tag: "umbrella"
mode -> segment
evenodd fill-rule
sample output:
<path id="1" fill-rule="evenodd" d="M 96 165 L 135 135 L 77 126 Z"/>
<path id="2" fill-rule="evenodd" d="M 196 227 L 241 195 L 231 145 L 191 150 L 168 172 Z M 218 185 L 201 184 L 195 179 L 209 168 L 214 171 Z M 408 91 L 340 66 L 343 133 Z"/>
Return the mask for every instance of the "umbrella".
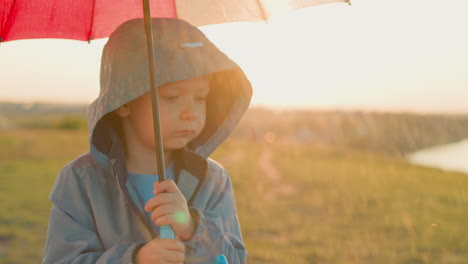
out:
<path id="1" fill-rule="evenodd" d="M 241 21 L 266 21 L 271 16 L 314 5 L 336 2 L 349 2 L 350 0 L 210 0 L 142 0 L 141 4 L 134 0 L 78 0 L 74 1 L 26 0 L 0 0 L 0 42 L 24 39 L 47 38 L 58 38 L 88 41 L 98 38 L 108 37 L 116 27 L 125 21 L 135 18 L 144 17 L 149 69 L 150 85 L 152 91 L 154 128 L 157 164 L 164 164 L 158 107 L 157 83 L 155 77 L 155 66 L 152 40 L 151 17 L 159 17 L 180 18 L 196 26 Z M 170 226 L 161 227 L 161 238 L 175 238 Z M 160 180 L 165 180 L 165 172 L 162 166 L 157 166 Z M 223 263 L 223 257 L 218 257 L 216 263 Z"/>
<path id="2" fill-rule="evenodd" d="M 143 17 L 143 5 L 137 0 L 80 0 L 70 1 L 64 0 L 60 1 L 40 0 L 0 0 L 0 41 L 8 41 L 21 39 L 44 38 L 62 38 L 88 41 L 94 39 L 108 37 L 113 30 L 123 22 L 135 18 Z M 149 0 L 152 7 L 151 17 L 170 17 L 183 19 L 196 26 L 241 21 L 265 21 L 272 16 L 302 8 L 320 4 L 336 2 L 349 2 L 349 0 L 221 0 Z"/>

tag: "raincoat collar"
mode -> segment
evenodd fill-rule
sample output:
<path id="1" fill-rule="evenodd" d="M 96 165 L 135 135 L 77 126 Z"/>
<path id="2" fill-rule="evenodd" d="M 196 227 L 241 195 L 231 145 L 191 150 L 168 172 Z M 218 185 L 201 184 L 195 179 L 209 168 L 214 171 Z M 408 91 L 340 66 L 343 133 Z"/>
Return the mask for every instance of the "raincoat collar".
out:
<path id="1" fill-rule="evenodd" d="M 198 191 L 199 186 L 202 182 L 207 169 L 207 160 L 187 148 L 181 148 L 183 149 L 176 150 L 174 154 L 174 172 L 175 180 L 189 205 Z M 108 161 L 113 168 L 116 169 L 116 177 L 118 177 L 118 181 L 122 183 L 126 183 L 128 176 L 125 159 L 125 155 L 123 145 L 116 132 L 111 129 L 110 133 L 112 139 L 109 146 L 109 152 L 104 161 Z"/>

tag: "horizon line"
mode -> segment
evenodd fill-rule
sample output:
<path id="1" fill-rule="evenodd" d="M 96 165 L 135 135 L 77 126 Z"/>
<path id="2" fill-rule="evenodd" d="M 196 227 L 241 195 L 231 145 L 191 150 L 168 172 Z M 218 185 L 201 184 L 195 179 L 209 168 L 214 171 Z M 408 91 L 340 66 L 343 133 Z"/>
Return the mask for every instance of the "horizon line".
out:
<path id="1" fill-rule="evenodd" d="M 406 108 L 386 107 L 358 106 L 331 106 L 295 105 L 287 105 L 279 106 L 257 103 L 251 103 L 248 109 L 255 108 L 259 109 L 263 108 L 275 111 L 323 111 L 330 112 L 334 111 L 345 112 L 355 112 L 378 113 L 410 114 L 418 114 L 425 115 L 423 114 L 444 115 L 468 115 L 468 109 L 434 110 L 422 109 L 412 108 L 414 109 Z M 63 102 L 58 102 L 54 100 L 26 100 L 24 101 L 12 99 L 0 99 L 0 104 L 36 105 L 49 105 L 64 106 L 68 105 L 73 106 L 81 106 L 85 107 L 91 104 L 92 102 L 77 101 Z"/>

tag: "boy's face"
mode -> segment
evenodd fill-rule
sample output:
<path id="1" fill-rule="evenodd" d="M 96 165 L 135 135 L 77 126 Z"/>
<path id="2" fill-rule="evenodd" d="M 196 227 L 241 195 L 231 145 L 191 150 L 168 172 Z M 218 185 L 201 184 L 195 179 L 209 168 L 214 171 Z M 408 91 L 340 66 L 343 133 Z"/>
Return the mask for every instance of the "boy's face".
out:
<path id="1" fill-rule="evenodd" d="M 189 142 L 200 134 L 204 127 L 206 118 L 206 100 L 209 90 L 209 80 L 206 78 L 196 78 L 167 84 L 159 88 L 158 92 L 159 96 L 159 108 L 163 145 L 164 151 L 179 149 L 185 147 Z M 128 116 L 131 128 L 138 141 L 148 147 L 154 148 L 154 136 L 151 97 L 151 92 L 146 94 L 129 103 L 130 114 Z"/>

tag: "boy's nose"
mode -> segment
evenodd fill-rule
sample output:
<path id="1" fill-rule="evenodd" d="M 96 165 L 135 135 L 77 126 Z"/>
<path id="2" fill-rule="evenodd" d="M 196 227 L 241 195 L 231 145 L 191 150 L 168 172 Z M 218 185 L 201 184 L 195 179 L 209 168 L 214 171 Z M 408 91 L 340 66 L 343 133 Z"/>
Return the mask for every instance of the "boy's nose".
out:
<path id="1" fill-rule="evenodd" d="M 180 119 L 190 121 L 196 119 L 196 115 L 194 111 L 193 105 L 191 104 L 187 104 L 182 110 L 180 114 Z"/>

